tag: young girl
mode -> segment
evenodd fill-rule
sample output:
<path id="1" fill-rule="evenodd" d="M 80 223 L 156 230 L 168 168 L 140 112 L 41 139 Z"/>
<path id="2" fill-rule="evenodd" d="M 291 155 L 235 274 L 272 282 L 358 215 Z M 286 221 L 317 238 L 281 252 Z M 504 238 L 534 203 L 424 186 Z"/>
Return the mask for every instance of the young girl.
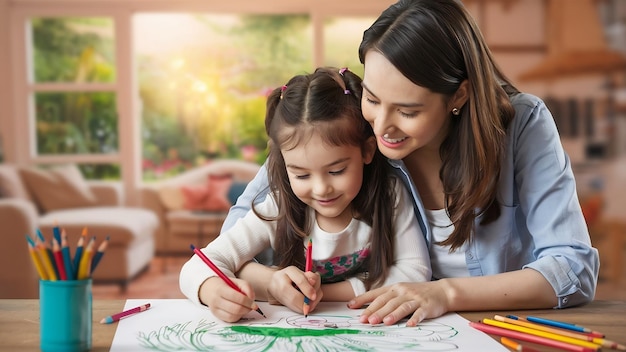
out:
<path id="1" fill-rule="evenodd" d="M 270 140 L 267 167 L 270 193 L 262 202 L 255 204 L 247 215 L 202 250 L 226 275 L 234 278 L 238 270 L 260 252 L 269 247 L 274 250 L 274 262 L 279 269 L 271 281 L 275 284 L 273 292 L 291 291 L 293 299 L 281 302 L 296 312 L 302 312 L 304 293 L 311 301 L 311 311 L 321 299 L 328 301 L 347 301 L 373 288 L 401 281 L 427 281 L 431 279 L 430 259 L 413 210 L 412 202 L 401 182 L 394 176 L 386 160 L 377 149 L 373 131 L 361 114 L 360 103 L 362 90 L 360 78 L 346 69 L 319 68 L 312 74 L 295 76 L 284 86 L 273 91 L 268 98 L 265 126 Z M 229 287 L 195 255 L 181 268 L 180 289 L 191 300 L 208 306 L 216 317 L 229 322 L 237 321 L 252 309 L 255 294 L 250 283 L 233 279 L 246 295 L 241 294 Z M 313 245 L 312 253 L 314 273 L 305 272 L 305 245 L 311 238 Z M 268 289 L 264 299 L 272 300 L 272 290 Z"/>

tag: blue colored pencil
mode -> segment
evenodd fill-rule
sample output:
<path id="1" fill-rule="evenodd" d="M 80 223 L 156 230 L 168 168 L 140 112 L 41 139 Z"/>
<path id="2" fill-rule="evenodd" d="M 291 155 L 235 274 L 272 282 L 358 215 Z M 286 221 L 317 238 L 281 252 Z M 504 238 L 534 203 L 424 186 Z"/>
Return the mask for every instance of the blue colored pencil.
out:
<path id="1" fill-rule="evenodd" d="M 59 226 L 57 225 L 55 220 L 55 225 L 53 228 L 53 236 L 57 241 L 57 243 L 61 244 L 62 242 L 61 235 L 61 231 Z"/>
<path id="2" fill-rule="evenodd" d="M 74 279 L 75 277 L 70 251 L 67 239 L 67 234 L 63 228 L 61 238 L 61 250 L 62 254 L 67 278 L 70 280 Z"/>
<path id="3" fill-rule="evenodd" d="M 110 236 L 107 236 L 105 240 L 101 243 L 93 257 L 90 270 L 92 274 L 97 266 L 103 255 L 108 245 L 109 239 L 110 241 Z"/>
<path id="4" fill-rule="evenodd" d="M 531 316 L 527 316 L 526 319 L 531 322 L 547 325 L 564 329 L 574 331 L 590 334 L 597 337 L 604 337 L 604 334 L 597 332 L 591 330 L 577 325 L 563 322 L 556 321 L 543 318 Z"/>

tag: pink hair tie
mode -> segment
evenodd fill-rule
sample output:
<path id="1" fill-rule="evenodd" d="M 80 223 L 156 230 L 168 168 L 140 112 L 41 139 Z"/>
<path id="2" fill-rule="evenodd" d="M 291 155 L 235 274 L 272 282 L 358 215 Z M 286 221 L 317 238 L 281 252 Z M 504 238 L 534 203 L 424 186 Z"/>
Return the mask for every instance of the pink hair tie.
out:
<path id="1" fill-rule="evenodd" d="M 286 84 L 285 86 L 284 84 L 281 88 L 280 100 L 281 99 L 283 99 L 283 93 L 287 88 Z"/>
<path id="2" fill-rule="evenodd" d="M 339 74 L 343 76 L 344 72 L 348 71 L 348 68 L 346 67 L 344 67 L 339 70 Z M 347 92 L 346 94 L 348 94 Z"/>
<path id="3" fill-rule="evenodd" d="M 344 91 L 345 96 L 346 95 L 347 95 L 351 94 L 350 90 L 346 89 Z"/>

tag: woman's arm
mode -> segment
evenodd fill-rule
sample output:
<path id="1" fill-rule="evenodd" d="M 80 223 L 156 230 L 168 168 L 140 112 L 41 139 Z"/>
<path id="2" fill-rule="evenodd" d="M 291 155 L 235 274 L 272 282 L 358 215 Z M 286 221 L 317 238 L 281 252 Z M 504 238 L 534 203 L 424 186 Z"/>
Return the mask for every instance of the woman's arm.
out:
<path id="1" fill-rule="evenodd" d="M 425 319 L 438 317 L 450 311 L 503 310 L 536 309 L 554 307 L 556 300 L 552 287 L 542 274 L 532 269 L 523 269 L 511 272 L 488 276 L 456 278 L 449 278 L 436 281 L 420 283 L 402 283 L 384 287 L 370 291 L 354 299 L 347 305 L 351 308 L 359 308 L 367 303 L 372 302 L 360 317 L 361 322 L 373 324 L 383 323 L 388 325 L 396 322 L 405 317 L 410 316 L 407 326 L 414 326 Z"/>
<path id="2" fill-rule="evenodd" d="M 231 228 L 236 222 L 240 218 L 244 217 L 251 209 L 253 202 L 259 203 L 265 200 L 265 198 L 269 192 L 269 184 L 268 182 L 266 165 L 264 163 L 259 170 L 253 180 L 249 182 L 244 191 L 238 198 L 236 203 L 230 209 L 227 216 L 222 225 L 220 233 L 222 233 Z"/>
<path id="3" fill-rule="evenodd" d="M 562 308 L 587 303 L 593 299 L 598 278 L 599 258 L 597 250 L 592 247 L 588 231 L 577 196 L 575 180 L 569 159 L 562 146 L 554 120 L 543 102 L 532 95 L 520 94 L 513 99 L 516 114 L 509 131 L 510 136 L 507 159 L 509 164 L 513 161 L 514 182 L 515 192 L 519 201 L 519 209 L 524 216 L 525 224 L 518 215 L 518 236 L 529 236 L 533 247 L 527 249 L 535 259 L 522 267 L 539 271 L 552 286 L 553 292 L 559 299 L 555 307 Z"/>

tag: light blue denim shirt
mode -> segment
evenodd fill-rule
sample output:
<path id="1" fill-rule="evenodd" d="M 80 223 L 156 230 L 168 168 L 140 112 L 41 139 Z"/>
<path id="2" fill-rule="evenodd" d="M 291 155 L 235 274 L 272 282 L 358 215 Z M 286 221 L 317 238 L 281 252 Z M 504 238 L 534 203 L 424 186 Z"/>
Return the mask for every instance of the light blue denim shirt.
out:
<path id="1" fill-rule="evenodd" d="M 479 225 L 481 218 L 476 218 L 474 239 L 468 244 L 465 254 L 467 266 L 471 276 L 489 275 L 526 268 L 531 268 L 541 273 L 551 284 L 559 300 L 556 308 L 564 308 L 592 301 L 595 294 L 599 268 L 599 256 L 597 250 L 592 247 L 588 231 L 577 196 L 576 185 L 569 158 L 563 149 L 552 115 L 540 99 L 529 94 L 519 94 L 511 98 L 516 114 L 509 127 L 507 151 L 502 168 L 499 184 L 498 200 L 501 206 L 501 215 L 497 220 L 485 226 Z M 263 166 L 233 207 L 223 225 L 222 230 L 229 228 L 250 209 L 253 199 L 258 195 L 256 201 L 262 200 L 268 192 L 267 170 Z M 388 160 L 413 196 L 415 211 L 428 245 L 433 245 L 432 236 L 425 214 L 423 204 L 403 162 L 399 160 Z"/>

